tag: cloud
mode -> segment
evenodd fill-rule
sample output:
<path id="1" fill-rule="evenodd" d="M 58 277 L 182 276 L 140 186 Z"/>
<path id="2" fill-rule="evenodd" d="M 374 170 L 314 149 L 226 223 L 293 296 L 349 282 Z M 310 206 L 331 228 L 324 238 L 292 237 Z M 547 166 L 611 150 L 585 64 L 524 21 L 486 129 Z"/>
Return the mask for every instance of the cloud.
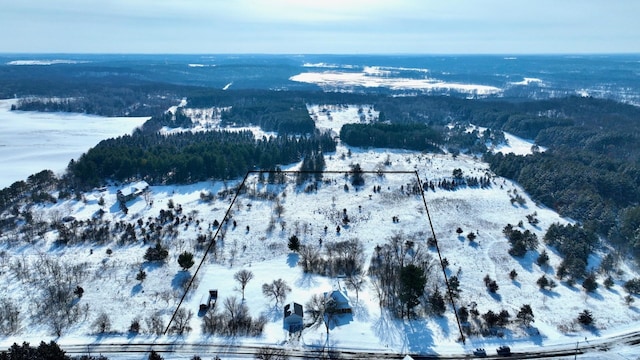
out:
<path id="1" fill-rule="evenodd" d="M 505 0 L 323 0 L 50 0 L 19 0 L 4 3 L 0 15 L 0 31 L 11 36 L 5 37 L 0 45 L 0 52 L 24 51 L 29 52 L 208 52 L 333 53 L 337 52 L 358 53 L 453 53 L 640 52 L 640 28 L 636 24 L 635 14 L 640 13 L 640 1 L 605 2 L 598 0 L 540 0 L 533 2 Z"/>

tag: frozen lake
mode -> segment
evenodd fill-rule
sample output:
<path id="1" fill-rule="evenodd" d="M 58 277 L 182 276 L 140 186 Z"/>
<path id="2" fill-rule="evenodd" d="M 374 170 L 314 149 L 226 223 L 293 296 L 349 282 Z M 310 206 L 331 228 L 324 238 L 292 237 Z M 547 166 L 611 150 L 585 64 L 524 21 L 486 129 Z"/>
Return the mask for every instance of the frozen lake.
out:
<path id="1" fill-rule="evenodd" d="M 48 168 L 58 174 L 63 172 L 71 159 L 76 159 L 83 153 L 104 139 L 131 133 L 134 129 L 144 123 L 149 117 L 118 117 L 112 118 L 81 114 L 65 113 L 49 113 L 14 111 L 10 111 L 11 105 L 17 103 L 17 99 L 0 100 L 0 175 L 0 188 L 4 188 L 19 180 L 25 180 L 30 175 Z"/>

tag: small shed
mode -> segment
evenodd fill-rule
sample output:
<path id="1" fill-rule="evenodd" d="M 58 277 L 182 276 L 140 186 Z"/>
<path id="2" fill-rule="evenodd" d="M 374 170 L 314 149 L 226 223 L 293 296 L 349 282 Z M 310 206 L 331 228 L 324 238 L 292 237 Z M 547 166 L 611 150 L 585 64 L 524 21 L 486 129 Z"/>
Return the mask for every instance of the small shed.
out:
<path id="1" fill-rule="evenodd" d="M 283 325 L 285 329 L 292 333 L 303 330 L 303 306 L 297 303 L 293 302 L 284 306 L 284 310 Z"/>
<path id="2" fill-rule="evenodd" d="M 209 290 L 208 294 L 204 294 L 201 298 L 199 309 L 202 312 L 206 312 L 206 311 L 214 306 L 217 300 L 218 294 L 218 290 L 216 289 L 212 289 L 214 290 Z"/>

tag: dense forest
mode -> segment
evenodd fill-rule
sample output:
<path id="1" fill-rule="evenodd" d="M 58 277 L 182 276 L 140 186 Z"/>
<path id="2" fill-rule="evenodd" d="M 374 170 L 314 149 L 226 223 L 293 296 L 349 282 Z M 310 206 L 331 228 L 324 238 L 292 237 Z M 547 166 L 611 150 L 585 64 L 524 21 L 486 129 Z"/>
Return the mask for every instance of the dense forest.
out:
<path id="1" fill-rule="evenodd" d="M 440 152 L 439 146 L 443 144 L 443 135 L 434 129 L 423 124 L 416 123 L 410 124 L 400 124 L 374 123 L 372 124 L 347 124 L 342 127 L 340 134 L 341 140 L 350 145 L 361 147 L 397 148 L 421 151 Z"/>
<path id="2" fill-rule="evenodd" d="M 69 172 L 78 183 L 84 186 L 95 186 L 107 179 L 122 181 L 137 179 L 144 179 L 154 184 L 169 183 L 189 183 L 211 179 L 229 179 L 243 176 L 247 171 L 255 169 L 270 169 L 278 165 L 300 161 L 306 154 L 335 151 L 335 142 L 327 135 L 320 135 L 293 137 L 285 136 L 266 138 L 255 140 L 253 133 L 246 131 L 241 132 L 213 131 L 194 133 L 186 132 L 169 135 L 137 133 L 103 141 L 76 160 L 69 164 Z"/>

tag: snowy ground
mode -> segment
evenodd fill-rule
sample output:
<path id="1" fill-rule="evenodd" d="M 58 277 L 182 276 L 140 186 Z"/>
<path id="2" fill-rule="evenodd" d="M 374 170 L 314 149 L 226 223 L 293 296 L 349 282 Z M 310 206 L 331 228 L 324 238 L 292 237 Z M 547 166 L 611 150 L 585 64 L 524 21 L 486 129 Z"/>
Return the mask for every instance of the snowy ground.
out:
<path id="1" fill-rule="evenodd" d="M 542 269 L 534 262 L 543 245 L 520 260 L 507 254 L 508 243 L 502 234 L 503 226 L 521 222 L 541 239 L 547 227 L 554 222 L 568 222 L 549 209 L 536 205 L 518 185 L 494 176 L 491 188 L 462 188 L 454 191 L 426 190 L 426 199 L 443 256 L 449 258 L 449 275 L 459 273 L 462 291 L 458 306 L 476 302 L 480 312 L 507 310 L 514 316 L 521 304 L 531 304 L 535 317 L 532 330 L 513 324 L 507 327 L 503 338 L 474 336 L 464 345 L 456 341 L 459 335 L 453 314 L 449 311 L 444 317 L 410 321 L 397 320 L 379 308 L 373 289 L 369 286 L 355 298 L 354 292 L 348 292 L 354 311 L 351 322 L 332 328 L 328 338 L 323 328 L 305 330 L 299 341 L 290 339 L 282 324 L 282 306 L 276 307 L 263 296 L 261 285 L 281 277 L 293 289 L 286 299 L 304 304 L 312 295 L 345 286 L 340 279 L 304 274 L 286 246 L 288 237 L 296 233 L 304 244 L 319 246 L 319 238 L 325 243 L 358 238 L 364 243 L 368 260 L 375 246 L 394 234 L 402 233 L 423 242 L 431 233 L 421 197 L 401 191 L 416 177 L 412 173 L 403 174 L 365 175 L 366 185 L 358 190 L 344 191 L 345 177 L 341 174 L 328 174 L 316 193 L 305 193 L 291 183 L 276 192 L 285 210 L 272 232 L 267 230 L 269 221 L 274 215 L 274 202 L 250 197 L 249 193 L 239 196 L 231 208 L 237 227 L 230 226 L 216 256 L 208 255 L 182 307 L 196 312 L 202 295 L 210 289 L 218 289 L 220 301 L 229 296 L 241 296 L 233 274 L 242 269 L 251 270 L 255 276 L 246 286 L 246 301 L 252 316 L 265 315 L 269 320 L 263 335 L 257 338 L 218 338 L 201 334 L 201 317 L 193 316 L 192 332 L 182 337 L 141 334 L 133 337 L 126 331 L 134 317 L 144 319 L 158 311 L 167 322 L 183 293 L 180 283 L 185 274 L 177 264 L 177 255 L 184 250 L 193 251 L 197 235 L 213 233 L 213 219 L 222 220 L 230 206 L 232 195 L 217 197 L 211 202 L 201 201 L 202 192 L 218 193 L 238 183 L 206 182 L 181 186 L 154 186 L 148 199 L 139 198 L 128 203 L 129 212 L 126 216 L 117 207 L 115 186 L 85 194 L 84 201 L 70 200 L 31 209 L 35 216 L 43 219 L 71 215 L 80 220 L 90 219 L 100 208 L 112 222 L 124 221 L 130 223 L 154 217 L 171 202 L 181 205 L 184 214 L 194 219 L 180 226 L 179 235 L 169 245 L 169 259 L 161 266 L 145 263 L 142 257 L 148 245 L 137 244 L 121 247 L 115 242 L 99 246 L 85 245 L 53 247 L 54 231 L 31 246 L 8 246 L 5 241 L 0 250 L 0 283 L 5 289 L 4 295 L 22 301 L 23 329 L 20 334 L 0 339 L 0 350 L 14 342 L 56 339 L 61 345 L 82 343 L 207 342 L 227 344 L 280 345 L 290 349 L 329 346 L 341 349 L 366 349 L 399 353 L 462 354 L 480 346 L 489 350 L 506 343 L 515 351 L 526 351 L 541 347 L 572 346 L 578 341 L 593 341 L 622 332 L 636 330 L 640 321 L 640 309 L 624 304 L 622 282 L 638 275 L 638 270 L 621 263 L 614 287 L 586 294 L 579 285 L 570 287 L 562 282 L 552 291 L 540 291 L 535 282 L 543 273 L 552 277 L 561 258 L 548 248 L 551 267 Z M 27 299 L 35 298 L 24 282 L 16 280 L 11 269 L 18 259 L 31 266 L 44 257 L 54 258 L 67 263 L 85 263 L 88 270 L 81 283 L 86 292 L 77 305 L 89 307 L 88 314 L 59 338 L 52 336 L 49 326 L 38 319 L 25 317 L 34 309 Z M 471 157 L 414 153 L 409 151 L 376 149 L 366 150 L 339 145 L 335 153 L 326 155 L 327 171 L 347 171 L 351 164 L 359 163 L 364 170 L 417 171 L 422 180 L 451 179 L 453 169 L 460 168 L 465 176 L 483 176 L 490 173 L 487 165 Z M 356 105 L 331 109 L 332 119 L 318 115 L 319 128 L 338 133 L 341 124 L 359 121 Z M 100 312 L 107 312 L 111 317 L 113 335 L 95 335 L 91 324 Z M 573 322 L 583 309 L 591 309 L 596 319 L 596 330 L 585 330 Z M 482 279 L 488 273 L 500 286 L 497 296 L 488 294 Z M 622 347 L 586 358 L 633 355 L 632 350 Z M 478 237 L 473 244 L 454 233 L 457 227 L 478 233 Z M 518 153 L 532 145 L 515 137 L 509 137 L 509 146 Z M 338 234 L 335 230 L 345 208 L 353 221 Z M 256 192 L 271 190 L 252 176 L 247 181 L 246 186 Z M 510 200 L 517 192 L 527 200 L 524 205 L 513 204 Z M 525 217 L 535 212 L 541 223 L 529 226 Z M 443 284 L 442 272 L 434 272 L 428 281 Z M 142 284 L 134 278 L 141 267 L 148 273 Z M 513 268 L 520 274 L 515 281 L 509 280 L 508 273 Z M 204 251 L 195 251 L 196 265 L 204 257 Z M 591 258 L 590 266 L 598 266 L 599 254 Z M 321 114 L 321 108 L 310 106 L 310 113 Z M 374 185 L 381 185 L 381 193 L 371 192 Z M 391 216 L 399 216 L 400 223 L 392 222 Z M 137 354 L 131 358 L 143 358 L 147 355 Z"/>
<path id="2" fill-rule="evenodd" d="M 137 127 L 143 124 L 148 118 L 134 118 L 126 117 L 110 118 L 80 114 L 60 113 L 49 113 L 10 111 L 11 105 L 17 103 L 16 99 L 0 100 L 0 167 L 2 171 L 0 178 L 0 188 L 4 188 L 19 180 L 25 180 L 28 176 L 41 170 L 48 169 L 59 175 L 67 166 L 70 160 L 78 157 L 101 140 L 126 134 L 131 132 Z"/>

